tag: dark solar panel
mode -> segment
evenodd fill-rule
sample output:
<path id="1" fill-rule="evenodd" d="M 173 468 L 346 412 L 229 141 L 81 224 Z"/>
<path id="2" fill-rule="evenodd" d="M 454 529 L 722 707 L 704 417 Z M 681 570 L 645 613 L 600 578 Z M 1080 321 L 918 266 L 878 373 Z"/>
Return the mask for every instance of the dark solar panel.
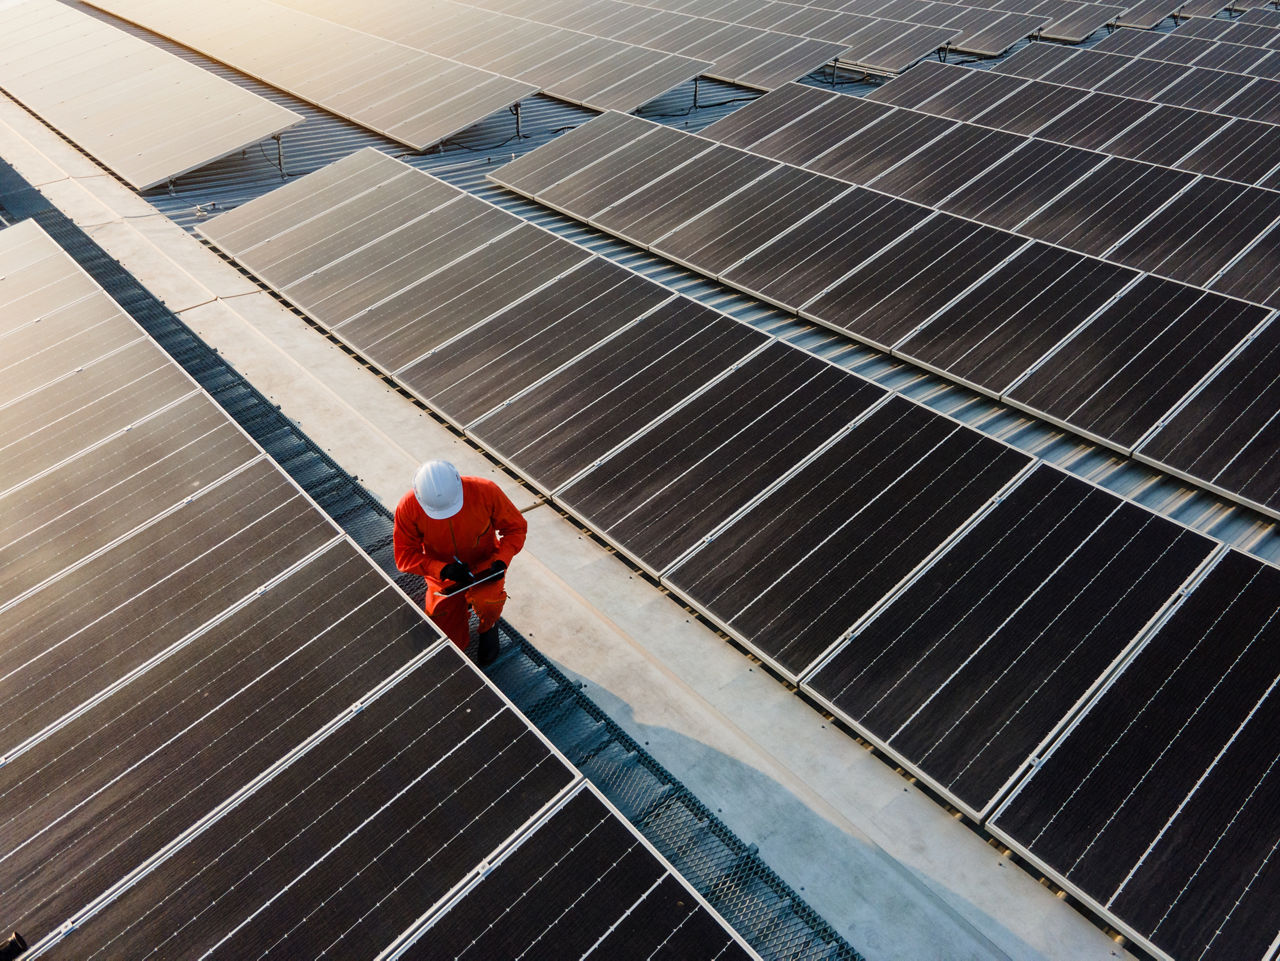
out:
<path id="1" fill-rule="evenodd" d="M 1213 289 L 1272 307 L 1280 306 L 1280 278 L 1275 268 L 1280 250 L 1280 231 L 1273 226 L 1212 284 Z"/>
<path id="2" fill-rule="evenodd" d="M 940 95 L 944 91 L 961 80 L 969 73 L 934 61 L 924 61 L 900 76 L 881 85 L 866 95 L 865 100 L 897 106 L 920 109 L 920 104 Z"/>
<path id="3" fill-rule="evenodd" d="M 701 272 L 717 276 L 792 226 L 809 217 L 814 211 L 849 190 L 848 184 L 791 167 L 779 167 L 773 172 L 755 181 L 723 202 L 707 209 L 652 244 L 651 249 L 679 262 L 692 265 Z"/>
<path id="4" fill-rule="evenodd" d="M 1236 119 L 1178 163 L 1181 168 L 1245 183 L 1259 183 L 1269 186 L 1277 186 L 1267 175 L 1280 166 L 1280 127 L 1247 120 Z"/>
<path id="5" fill-rule="evenodd" d="M 1041 466 L 805 682 L 805 686 L 963 805 L 977 819 L 987 810 L 1014 777 L 1024 770 L 1040 745 L 1216 546 L 1213 541 L 1056 470 Z"/>
<path id="6" fill-rule="evenodd" d="M 33 941 L 54 929 L 331 719 L 338 705 L 350 704 L 436 639 L 435 634 L 353 546 L 341 542 L 104 700 L 4 766 L 0 779 L 4 811 L 5 861 L 12 880 L 0 897 L 0 910 Z M 279 473 L 272 467 L 262 483 L 279 485 Z"/>
<path id="7" fill-rule="evenodd" d="M 923 63 L 911 73 L 928 69 L 942 81 L 947 81 L 945 88 L 932 93 L 925 89 L 918 95 L 892 96 L 884 100 L 929 114 L 957 120 L 970 121 L 987 111 L 991 111 L 1003 100 L 1024 86 L 1026 82 L 1018 78 L 1005 77 L 985 71 L 976 71 L 933 63 Z M 891 84 L 880 89 L 892 93 Z"/>
<path id="8" fill-rule="evenodd" d="M 459 425 L 467 425 L 512 395 L 536 382 L 673 295 L 669 291 L 603 259 L 592 259 L 556 282 L 501 311 L 489 321 L 428 354 L 398 374 L 397 379 Z"/>
<path id="9" fill-rule="evenodd" d="M 1222 130 L 1232 120 L 1214 114 L 1161 105 L 1105 144 L 1105 152 L 1130 159 L 1166 166 L 1181 166 L 1180 160 Z"/>
<path id="10" fill-rule="evenodd" d="M 857 266 L 930 216 L 927 209 L 857 187 L 836 199 L 813 216 L 760 249 L 720 277 L 723 281 L 792 310 L 797 310 L 833 285 Z"/>
<path id="11" fill-rule="evenodd" d="M 1037 132 L 1080 101 L 1085 95 L 1082 91 L 1068 87 L 1036 81 L 1024 84 L 999 102 L 969 118 L 978 123 L 1014 133 L 1029 135 Z M 1022 78 L 1007 78 L 1014 81 Z"/>
<path id="12" fill-rule="evenodd" d="M 1148 29 L 1153 28 L 1177 11 L 1184 0 L 1138 0 L 1140 1 L 1127 7 L 1124 12 L 1116 19 L 1116 25 L 1121 26 Z"/>
<path id="13" fill-rule="evenodd" d="M 1123 7 L 1092 3 L 1071 3 L 1059 8 L 1056 19 L 1043 27 L 1038 34 L 1042 39 L 1076 43 L 1083 42 L 1123 13 Z M 1041 12 L 1038 7 L 1036 12 Z"/>
<path id="14" fill-rule="evenodd" d="M 855 134 L 810 164 L 810 169 L 833 177 L 864 184 L 884 172 L 904 158 L 953 128 L 953 121 L 899 109 L 869 127 Z"/>
<path id="15" fill-rule="evenodd" d="M 1093 88 L 1104 93 L 1141 99 L 1163 100 L 1162 91 L 1174 87 L 1176 83 L 1191 74 L 1191 69 L 1182 65 L 1166 63 L 1154 60 L 1134 59 L 1123 63 L 1122 67 L 1094 84 Z"/>
<path id="16" fill-rule="evenodd" d="M 549 143 L 499 168 L 488 176 L 495 182 L 532 197 L 544 191 L 561 180 L 629 143 L 642 132 L 652 130 L 652 125 L 637 118 L 619 113 L 607 113 L 558 136 Z"/>
<path id="17" fill-rule="evenodd" d="M 1075 61 L 1081 51 L 1056 44 L 1046 43 L 1033 43 L 1005 58 L 991 69 L 995 74 L 1023 77 L 1031 79 L 1043 79 L 1047 74 Z"/>
<path id="18" fill-rule="evenodd" d="M 948 308 L 896 350 L 900 354 L 998 396 L 1051 349 L 1116 296 L 1139 275 L 1130 270 L 1043 244 L 1033 244 L 1014 258 L 989 279 Z"/>
<path id="19" fill-rule="evenodd" d="M 1130 449 L 1193 387 L 1265 317 L 1264 309 L 1152 277 L 1145 277 L 1032 375 L 1012 389 L 1008 396 L 1015 402 L 1122 449 Z"/>
<path id="20" fill-rule="evenodd" d="M 1218 109 L 1230 115 L 1280 125 L 1280 81 L 1260 79 L 1252 79 L 1247 85 L 1236 84 L 1240 88 L 1238 93 L 1225 99 Z M 1234 75 L 1221 75 L 1231 77 L 1238 80 Z"/>
<path id="21" fill-rule="evenodd" d="M 874 181 L 874 188 L 921 204 L 937 207 L 947 198 L 1005 158 L 1015 162 L 1028 142 L 1026 138 L 969 124 L 961 124 L 905 160 Z"/>
<path id="22" fill-rule="evenodd" d="M 1031 218 L 1021 229 L 1031 236 L 1096 256 L 1103 256 L 1146 218 L 1150 212 L 1167 202 L 1194 180 L 1194 175 L 1124 160 L 1109 159 L 1059 198 Z"/>
<path id="23" fill-rule="evenodd" d="M 1000 228 L 1014 230 L 1028 218 L 1104 162 L 1105 157 L 1097 153 L 1033 139 L 1021 151 L 1000 161 L 987 172 L 941 203 L 942 209 Z"/>
<path id="24" fill-rule="evenodd" d="M 1258 104 L 1260 115 L 1253 119 L 1271 120 L 1276 116 L 1271 110 L 1265 95 L 1269 93 L 1273 95 L 1276 91 L 1257 86 L 1273 82 L 1253 79 L 1240 75 L 1192 67 L 1185 78 L 1168 87 L 1159 94 L 1158 99 L 1163 103 L 1195 109 L 1217 112 L 1230 116 L 1253 117 L 1252 112 L 1246 108 L 1237 108 L 1237 95 L 1257 91 L 1263 95 Z"/>
<path id="25" fill-rule="evenodd" d="M 1056 876 L 1107 909 L 1125 928 L 1171 956 L 1218 961 L 1265 958 L 1274 946 L 1274 905 L 1280 897 L 1280 867 L 1274 857 L 1280 837 L 1274 812 L 1280 793 L 1274 731 L 1280 720 L 1280 700 L 1274 696 L 1280 646 L 1274 600 L 1280 593 L 1280 570 L 1232 551 L 1214 569 L 994 817 L 994 827 Z"/>
<path id="26" fill-rule="evenodd" d="M 787 673 L 795 677 L 824 652 L 876 602 L 1031 461 L 1028 457 L 897 397 L 878 410 L 673 571 L 665 580 Z"/>
<path id="27" fill-rule="evenodd" d="M 763 137 L 750 147 L 751 151 L 779 161 L 804 167 L 832 148 L 840 150 L 839 144 L 894 112 L 892 108 L 855 97 L 839 97 L 822 104 L 816 109 L 772 134 Z"/>
<path id="28" fill-rule="evenodd" d="M 1037 137 L 1082 148 L 1097 150 L 1157 109 L 1156 105 L 1123 97 L 1095 93 L 1086 95 L 1074 106 L 1036 133 Z"/>
<path id="29" fill-rule="evenodd" d="M 994 57 L 1003 54 L 1020 41 L 1034 34 L 1049 21 L 1044 17 L 997 11 L 981 11 L 987 16 L 982 19 L 975 18 L 964 27 L 965 32 L 950 43 L 952 49 L 979 56 Z M 955 26 L 956 22 L 952 21 L 946 25 Z"/>
<path id="30" fill-rule="evenodd" d="M 583 958 L 593 954 L 618 961 L 645 961 L 656 956 L 744 961 L 748 956 L 727 931 L 700 908 L 698 900 L 653 857 L 640 839 L 626 828 L 589 790 L 581 790 L 489 871 L 478 884 L 427 927 L 420 940 L 400 956 L 409 961 L 449 958 L 459 961 L 485 961 L 496 958 L 536 957 Z"/>
<path id="31" fill-rule="evenodd" d="M 1280 366 L 1280 326 L 1273 321 L 1188 401 L 1139 451 L 1140 457 L 1249 501 L 1275 515 L 1280 513 Z"/>
<path id="32" fill-rule="evenodd" d="M 874 71 L 889 74 L 899 73 L 945 46 L 959 35 L 959 31 L 951 28 L 901 23 L 891 19 L 884 19 L 857 32 L 846 39 L 849 49 L 841 58 L 842 61 Z"/>
<path id="33" fill-rule="evenodd" d="M 659 573 L 885 394 L 881 388 L 793 347 L 775 343 L 747 361 L 558 494 L 556 499 L 655 573 Z"/>
<path id="34" fill-rule="evenodd" d="M 798 84 L 787 84 L 741 107 L 700 131 L 702 136 L 732 146 L 748 148 L 762 137 L 803 116 L 808 112 L 839 96 L 819 89 Z"/>
<path id="35" fill-rule="evenodd" d="M 646 188 L 616 203 L 596 216 L 593 220 L 598 227 L 640 246 L 648 246 L 688 220 L 778 167 L 775 163 L 750 153 L 715 146 L 649 184 Z"/>
<path id="36" fill-rule="evenodd" d="M 448 644 L 423 665 L 349 717 L 330 734 L 183 847 L 180 854 L 161 863 L 97 915 L 53 946 L 49 956 L 81 958 L 180 952 L 215 957 L 242 957 L 249 946 L 262 957 L 318 956 L 348 939 L 371 945 L 387 945 L 456 884 L 468 876 L 486 856 L 573 780 L 573 774 Z M 154 908 L 178 901 L 200 908 L 185 912 L 180 923 L 165 924 Z M 333 717 L 335 703 L 324 699 L 321 712 Z"/>
<path id="37" fill-rule="evenodd" d="M 1152 218 L 1110 254 L 1113 259 L 1136 268 L 1205 287 L 1256 238 L 1280 218 L 1280 194 L 1204 177 Z"/>
<path id="38" fill-rule="evenodd" d="M 685 398 L 768 341 L 766 335 L 728 319 L 709 308 L 682 299 L 663 306 L 638 323 L 473 426 L 470 433 L 548 491 L 555 489 Z"/>
<path id="39" fill-rule="evenodd" d="M 953 298 L 986 275 L 1025 243 L 1023 238 L 941 214 L 923 224 L 901 242 L 847 276 L 831 290 L 805 306 L 803 315 L 846 331 L 863 340 L 888 349 L 905 337 Z"/>

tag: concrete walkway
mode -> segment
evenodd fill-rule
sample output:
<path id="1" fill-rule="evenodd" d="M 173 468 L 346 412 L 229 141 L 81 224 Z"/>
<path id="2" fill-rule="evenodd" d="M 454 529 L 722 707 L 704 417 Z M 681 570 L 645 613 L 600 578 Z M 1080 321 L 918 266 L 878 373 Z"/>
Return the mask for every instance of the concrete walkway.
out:
<path id="1" fill-rule="evenodd" d="M 792 693 L 519 483 L 273 299 L 6 98 L 0 98 L 0 154 L 95 238 L 335 458 L 389 506 L 405 491 L 417 463 L 428 457 L 450 458 L 465 472 L 491 476 L 528 512 L 531 537 L 510 573 L 507 617 L 568 674 L 585 682 L 587 693 L 747 841 L 870 961 L 1090 961 L 1131 957 L 1094 925 Z"/>

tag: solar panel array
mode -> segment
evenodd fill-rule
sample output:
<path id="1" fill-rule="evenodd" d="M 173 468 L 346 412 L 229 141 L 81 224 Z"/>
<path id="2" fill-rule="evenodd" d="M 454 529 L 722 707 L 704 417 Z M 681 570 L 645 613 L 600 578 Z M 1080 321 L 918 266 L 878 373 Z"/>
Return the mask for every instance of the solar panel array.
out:
<path id="1" fill-rule="evenodd" d="M 421 612 L 34 222 L 0 230 L 0 452 L 0 824 L 0 916 L 44 957 L 313 957 L 352 943 L 414 955 L 444 937 L 514 954 L 556 947 L 556 955 L 644 958 L 661 949 L 682 957 L 746 958 L 755 956 L 425 618 Z M 505 893 L 511 912 L 476 915 L 494 888 Z M 552 916 L 527 910 L 550 902 L 561 906 Z"/>
<path id="2" fill-rule="evenodd" d="M 537 87 L 331 23 L 265 0 L 194 0 L 175 5 L 164 0 L 98 0 L 91 5 L 200 52 L 239 71 L 417 150 L 425 149 L 537 91 Z"/>
<path id="3" fill-rule="evenodd" d="M 1219 596 L 1200 582 L 1211 568 L 1267 566 L 793 347 L 750 329 L 585 251 L 496 304 L 483 284 L 447 303 L 476 322 L 451 338 L 430 318 L 436 262 L 391 239 L 400 227 L 368 219 L 388 199 L 377 194 L 410 177 L 423 192 L 396 204 L 399 219 L 433 221 L 458 204 L 494 212 L 489 247 L 499 249 L 527 224 L 398 163 L 365 152 L 204 223 L 206 236 L 287 296 L 296 272 L 330 290 L 329 265 L 361 255 L 361 275 L 423 286 L 416 306 L 391 312 L 418 335 L 409 353 L 375 361 L 386 370 L 421 352 L 396 378 L 702 613 L 960 808 L 979 820 L 1033 795 L 1045 756 L 1080 765 L 1087 754 L 1054 744 L 1113 687 L 1128 683 L 1139 654 L 1185 598 L 1211 606 Z M 607 206 L 617 179 L 639 205 L 615 212 L 634 232 L 665 231 L 673 218 L 705 219 L 690 201 L 704 190 L 729 199 L 758 181 L 771 189 L 751 196 L 747 218 L 719 216 L 682 249 L 730 264 L 744 259 L 736 246 L 775 248 L 773 274 L 821 289 L 821 274 L 860 262 L 859 243 L 875 250 L 880 232 L 938 233 L 920 260 L 992 242 L 980 226 L 942 227 L 928 210 L 737 151 L 731 184 L 704 165 L 728 148 L 608 113 L 511 164 L 502 175 L 534 193 Z M 1231 932 L 1265 912 L 1278 892 L 1270 876 L 1252 882 L 1241 869 L 1214 876 L 1222 892 L 1211 904 L 1167 898 L 1168 916 L 1158 930 L 1121 911 L 1114 921 L 1158 953 L 1176 938 L 1207 938 L 1207 961 L 1241 960 L 1210 928 Z M 1056 293 L 1037 305 L 1037 315 L 1059 324 L 1064 302 L 1086 290 L 1097 310 L 1119 291 L 1168 284 L 1055 247 L 1016 244 L 1025 276 L 1053 271 Z M 815 210 L 833 211 L 830 244 L 815 233 L 784 248 L 767 240 Z M 301 235 L 323 253 L 307 270 L 273 273 Z M 1212 762 L 1219 745 L 1199 743 L 1180 755 L 1186 770 Z M 348 323 L 321 300 L 308 312 L 339 334 Z M 1167 879 L 1154 872 L 1137 880 L 1134 897 L 1157 897 Z M 670 192 L 651 185 L 647 164 L 681 178 Z M 459 266 L 478 256 L 469 239 L 455 249 Z M 580 152 L 615 161 L 595 167 L 571 162 Z M 1272 324 L 1253 343 L 1280 350 Z M 417 264 L 419 277 L 386 273 L 404 261 Z M 1227 770 L 1214 767 L 1201 790 L 1214 791 Z M 1264 848 L 1280 835 L 1250 821 Z M 1026 844 L 1031 857 L 1057 873 L 1051 857 Z M 937 280 L 923 269 L 907 275 L 926 286 Z M 1000 302 L 994 297 L 971 316 L 982 319 Z M 1255 362 L 1259 377 L 1274 377 L 1275 365 Z M 618 163 L 621 143 L 637 150 Z M 371 298 L 402 296 L 380 288 Z"/>
<path id="4" fill-rule="evenodd" d="M 1280 405 L 1273 391 L 1264 392 L 1248 415 L 1249 434 L 1230 407 L 1213 408 L 1201 437 L 1233 437 L 1238 447 L 1218 442 L 1196 451 L 1177 443 L 1171 421 L 1202 405 L 1256 364 L 1272 310 L 1193 285 L 1223 274 L 1214 284 L 1274 306 L 1272 251 L 1280 194 L 1037 141 L 811 88 L 788 87 L 767 95 L 705 130 L 707 140 L 635 118 L 604 115 L 489 175 L 498 183 L 758 297 L 932 369 L 1127 453 L 1133 452 L 1274 514 L 1280 507 L 1280 481 L 1274 468 Z"/>
<path id="5" fill-rule="evenodd" d="M 0 7 L 0 87 L 139 191 L 144 190 L 278 134 L 303 121 L 299 115 L 55 0 L 25 0 Z"/>
<path id="6" fill-rule="evenodd" d="M 281 4 L 417 49 L 537 85 L 552 97 L 598 109 L 630 111 L 704 72 L 707 62 L 648 49 L 442 0 L 373 0 L 356 8 L 339 0 L 280 0 Z"/>

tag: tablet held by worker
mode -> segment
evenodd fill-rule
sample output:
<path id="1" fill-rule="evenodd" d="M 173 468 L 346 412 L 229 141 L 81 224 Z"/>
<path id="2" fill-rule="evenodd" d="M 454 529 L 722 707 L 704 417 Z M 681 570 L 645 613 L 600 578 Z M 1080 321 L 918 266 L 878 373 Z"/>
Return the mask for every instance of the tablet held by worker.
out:
<path id="1" fill-rule="evenodd" d="M 432 460 L 421 465 L 414 478 L 413 487 L 401 499 L 395 511 L 394 550 L 396 565 L 401 571 L 418 574 L 426 579 L 425 611 L 432 620 L 461 650 L 469 646 L 469 612 L 474 609 L 479 622 L 479 664 L 486 667 L 499 655 L 498 621 L 505 602 L 505 571 L 526 540 L 527 521 L 494 481 L 460 474 L 448 461 Z"/>

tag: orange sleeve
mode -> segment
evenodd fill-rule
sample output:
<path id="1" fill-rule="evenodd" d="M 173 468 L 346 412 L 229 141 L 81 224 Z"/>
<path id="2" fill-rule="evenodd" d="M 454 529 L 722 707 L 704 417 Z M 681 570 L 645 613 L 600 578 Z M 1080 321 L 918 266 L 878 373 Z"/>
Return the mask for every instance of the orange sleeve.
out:
<path id="1" fill-rule="evenodd" d="M 521 550 L 526 540 L 527 522 L 525 518 L 501 489 L 495 483 L 492 487 L 492 502 L 491 511 L 494 528 L 499 538 L 499 543 L 496 558 L 509 566 L 513 557 Z"/>
<path id="2" fill-rule="evenodd" d="M 411 490 L 401 500 L 397 506 L 394 517 L 393 538 L 394 560 L 399 570 L 438 580 L 445 561 L 428 556 L 424 539 L 415 520 L 419 508 Z"/>

